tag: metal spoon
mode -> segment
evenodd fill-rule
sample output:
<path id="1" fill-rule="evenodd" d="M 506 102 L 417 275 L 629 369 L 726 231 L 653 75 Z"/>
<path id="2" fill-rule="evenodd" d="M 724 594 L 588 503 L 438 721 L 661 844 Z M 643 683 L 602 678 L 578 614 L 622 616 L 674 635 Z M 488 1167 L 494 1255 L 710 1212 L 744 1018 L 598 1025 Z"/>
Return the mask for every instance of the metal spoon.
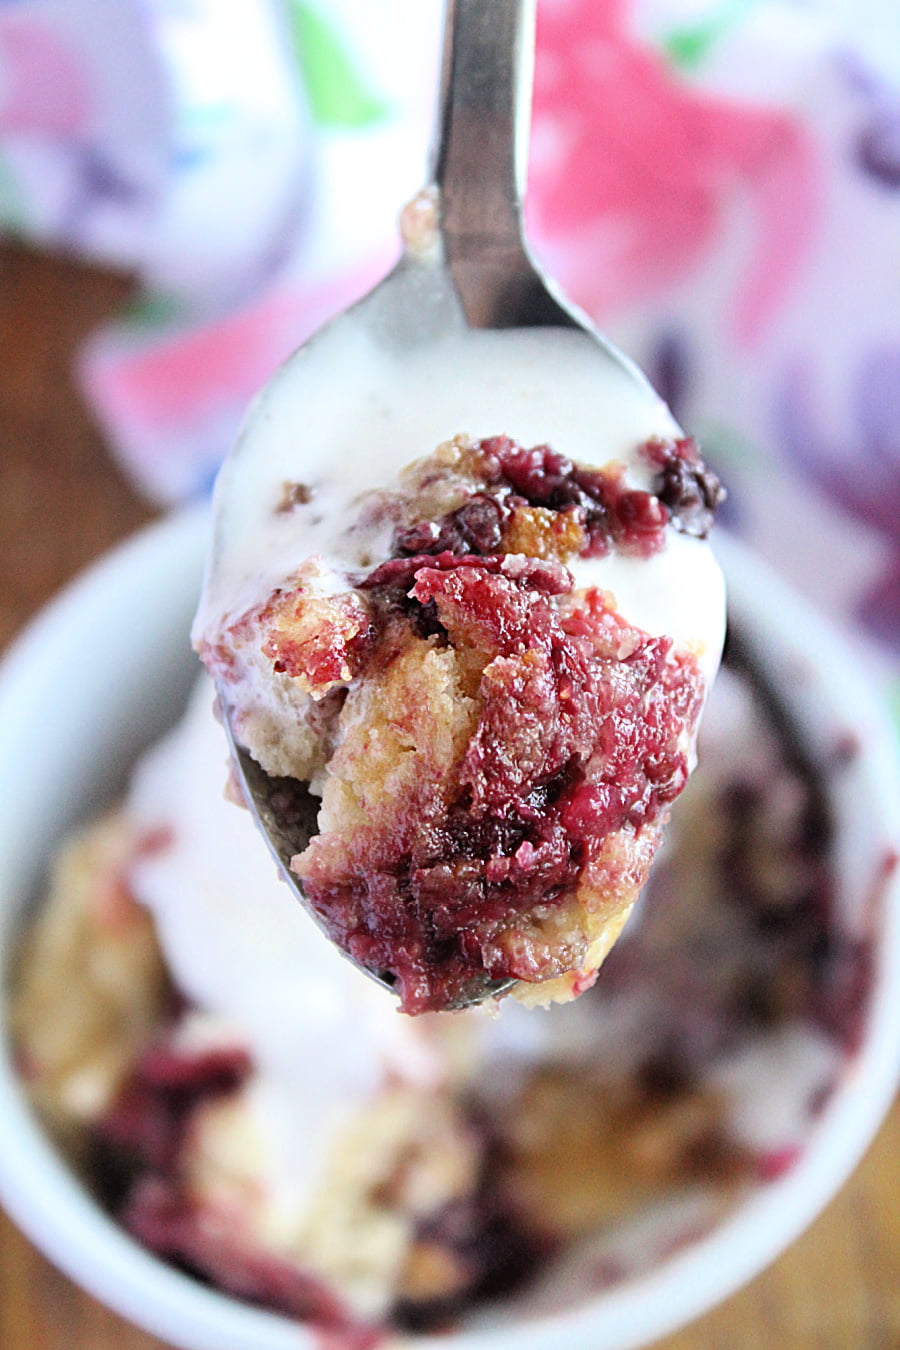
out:
<path id="1" fill-rule="evenodd" d="M 350 311 L 355 322 L 395 352 L 439 340 L 455 329 L 559 327 L 582 329 L 595 346 L 599 363 L 614 363 L 653 398 L 644 375 L 573 310 L 533 261 L 523 235 L 522 206 L 533 71 L 535 0 L 447 0 L 439 116 L 431 179 L 437 206 L 436 227 L 409 241 L 404 256 L 387 279 Z M 290 868 L 290 859 L 305 849 L 316 830 L 317 800 L 297 781 L 271 778 L 230 735 L 227 689 L 221 684 L 218 691 L 235 764 L 249 806 L 287 883 L 317 924 L 325 928 Z M 464 1008 L 507 991 L 515 980 L 494 980 L 485 974 L 466 987 L 455 1006 Z M 391 974 L 366 968 L 368 974 L 388 988 L 395 982 Z M 211 556 L 214 570 L 224 527 L 219 519 Z"/>

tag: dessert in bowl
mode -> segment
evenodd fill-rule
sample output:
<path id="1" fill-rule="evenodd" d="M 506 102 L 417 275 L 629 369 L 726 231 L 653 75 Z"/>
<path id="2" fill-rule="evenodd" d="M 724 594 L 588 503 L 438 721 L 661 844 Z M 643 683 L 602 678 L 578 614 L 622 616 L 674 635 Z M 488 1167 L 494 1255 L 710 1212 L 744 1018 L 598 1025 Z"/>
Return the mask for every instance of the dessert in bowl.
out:
<path id="1" fill-rule="evenodd" d="M 115 1308 L 177 1345 L 199 1349 L 294 1347 L 306 1337 L 392 1335 L 465 1346 L 638 1345 L 723 1297 L 795 1236 L 857 1162 L 896 1086 L 898 931 L 890 876 L 896 842 L 896 778 L 877 701 L 860 677 L 854 654 L 757 562 L 726 539 L 721 549 L 731 589 L 732 651 L 701 742 L 702 767 L 673 815 L 674 835 L 638 908 L 594 987 L 573 1004 L 541 1012 L 504 1005 L 493 1020 L 478 1012 L 410 1022 L 331 950 L 270 876 L 262 854 L 258 918 L 229 933 L 200 929 L 199 876 L 173 846 L 179 828 L 203 850 L 199 777 L 222 772 L 224 747 L 210 751 L 209 693 L 197 694 L 187 721 L 133 773 L 145 749 L 178 720 L 196 674 L 185 639 L 199 578 L 206 523 L 197 516 L 169 520 L 115 553 L 60 599 L 20 643 L 4 667 L 1 733 L 4 782 L 2 932 L 11 1015 L 0 1084 L 0 1189 L 13 1216 L 62 1267 Z M 77 852 L 41 919 L 48 855 L 75 830 Z M 227 883 L 243 887 L 229 839 L 214 888 L 225 906 Z M 293 986 L 291 942 L 322 945 Z M 292 1150 L 271 1147 L 280 1118 L 295 1147 L 289 1187 L 282 1169 Z M 94 984 L 93 1009 L 59 1010 Z M 89 823 L 111 808 L 119 814 L 100 836 Z M 59 650 L 68 653 L 65 685 L 56 674 Z M 29 931 L 15 981 L 12 954 Z M 248 977 L 268 967 L 268 989 Z M 282 901 L 278 922 L 262 915 Z"/>

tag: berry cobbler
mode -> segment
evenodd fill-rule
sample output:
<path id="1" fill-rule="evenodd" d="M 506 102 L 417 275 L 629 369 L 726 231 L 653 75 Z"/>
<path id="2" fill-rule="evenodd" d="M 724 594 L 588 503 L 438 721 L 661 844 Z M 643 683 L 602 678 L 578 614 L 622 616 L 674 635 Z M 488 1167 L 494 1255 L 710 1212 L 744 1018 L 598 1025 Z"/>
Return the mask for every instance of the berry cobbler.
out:
<path id="1" fill-rule="evenodd" d="M 389 1345 L 391 1330 L 446 1328 L 466 1316 L 507 1316 L 484 1302 L 518 1293 L 533 1308 L 565 1291 L 566 1305 L 665 1263 L 804 1154 L 815 1120 L 852 1063 L 871 989 L 872 942 L 845 919 L 833 857 L 829 791 L 733 641 L 703 720 L 700 771 L 692 779 L 632 922 L 584 996 L 536 1015 L 509 998 L 495 1011 L 407 1017 L 325 939 L 266 865 L 252 822 L 221 795 L 225 752 L 208 682 L 198 688 L 185 719 L 137 765 L 129 791 L 105 819 L 87 823 L 59 854 L 50 893 L 29 925 L 9 1008 L 18 1064 L 35 1108 L 96 1196 L 141 1245 L 218 1289 L 313 1326 L 329 1345 Z"/>
<path id="2" fill-rule="evenodd" d="M 317 832 L 290 863 L 330 939 L 360 963 L 395 983 L 404 1013 L 458 1008 L 480 981 L 516 982 L 516 995 L 531 1004 L 567 1000 L 588 988 L 645 883 L 671 805 L 687 781 L 706 682 L 699 651 L 634 622 L 603 583 L 605 562 L 625 559 L 635 568 L 663 555 L 673 534 L 702 549 L 723 491 L 689 437 L 652 436 L 632 449 L 643 487 L 620 461 L 591 469 L 546 445 L 524 446 L 505 434 L 478 439 L 459 435 L 354 502 L 345 533 L 357 542 L 357 564 L 341 567 L 321 553 L 304 559 L 276 585 L 198 641 L 200 655 L 217 681 L 236 738 L 270 775 L 306 784 L 320 800 Z M 316 487 L 287 482 L 273 505 L 273 517 L 314 507 Z"/>

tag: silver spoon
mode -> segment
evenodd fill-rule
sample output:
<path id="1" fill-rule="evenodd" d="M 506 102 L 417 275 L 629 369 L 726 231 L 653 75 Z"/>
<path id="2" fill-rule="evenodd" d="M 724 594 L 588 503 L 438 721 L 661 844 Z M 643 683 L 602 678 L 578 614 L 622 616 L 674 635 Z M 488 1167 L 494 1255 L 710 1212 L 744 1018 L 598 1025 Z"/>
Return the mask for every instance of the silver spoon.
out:
<path id="1" fill-rule="evenodd" d="M 431 187 L 420 200 L 437 204 L 433 225 L 409 236 L 405 253 L 389 277 L 349 312 L 355 323 L 395 352 L 435 342 L 457 329 L 576 328 L 588 335 L 599 363 L 613 363 L 651 397 L 655 397 L 644 375 L 570 306 L 533 261 L 523 235 L 522 206 L 533 71 L 535 0 L 447 0 L 437 138 L 432 158 Z M 229 723 L 227 687 L 220 683 L 218 693 L 238 775 L 249 807 L 288 885 L 315 922 L 324 929 L 323 921 L 309 903 L 289 860 L 305 849 L 316 830 L 317 800 L 297 781 L 271 778 L 233 737 Z M 507 991 L 516 981 L 491 979 L 487 974 L 473 980 L 453 1006 L 468 1007 Z M 222 514 L 218 515 L 210 571 L 215 572 L 217 554 L 225 547 Z M 395 983 L 391 974 L 362 967 L 388 989 Z"/>

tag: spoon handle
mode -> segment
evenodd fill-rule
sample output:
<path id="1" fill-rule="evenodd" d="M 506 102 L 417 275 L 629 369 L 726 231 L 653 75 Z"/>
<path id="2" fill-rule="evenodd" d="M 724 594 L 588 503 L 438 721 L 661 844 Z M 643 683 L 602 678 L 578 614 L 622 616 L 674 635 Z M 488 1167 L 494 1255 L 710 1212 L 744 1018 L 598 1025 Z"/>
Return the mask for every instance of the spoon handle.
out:
<path id="1" fill-rule="evenodd" d="M 522 207 L 527 159 L 533 77 L 536 0 L 446 0 L 441 96 L 431 178 L 441 194 L 440 225 L 446 261 L 470 325 L 480 328 L 573 324 L 573 318 L 551 294 L 531 258 L 524 239 Z"/>

